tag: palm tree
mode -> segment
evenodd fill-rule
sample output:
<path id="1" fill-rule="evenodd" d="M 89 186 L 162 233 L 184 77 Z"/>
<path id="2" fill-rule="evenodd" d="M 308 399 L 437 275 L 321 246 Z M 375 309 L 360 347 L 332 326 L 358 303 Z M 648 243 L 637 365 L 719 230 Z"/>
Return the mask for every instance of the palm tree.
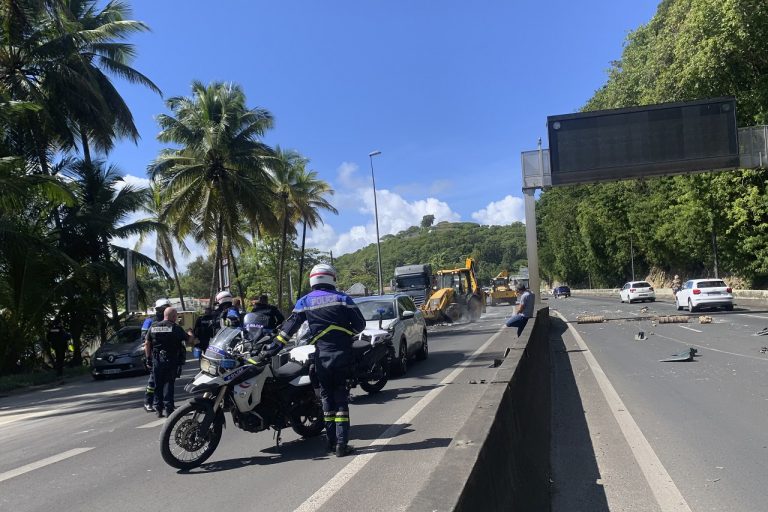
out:
<path id="1" fill-rule="evenodd" d="M 123 239 L 133 235 L 141 235 L 156 231 L 160 226 L 154 220 L 147 220 L 125 223 L 130 214 L 142 208 L 146 203 L 146 190 L 125 186 L 118 188 L 123 177 L 115 165 L 106 166 L 103 161 L 96 160 L 89 164 L 84 161 L 78 161 L 63 171 L 73 180 L 72 185 L 76 199 L 76 204 L 63 208 L 62 231 L 62 244 L 66 253 L 79 261 L 88 262 L 96 268 L 96 278 L 90 285 L 98 297 L 103 295 L 102 281 L 106 280 L 108 287 L 107 297 L 112 313 L 112 322 L 115 327 L 119 327 L 119 314 L 115 292 L 115 283 L 121 281 L 124 275 L 124 269 L 113 257 L 125 259 L 126 249 L 112 243 L 113 239 Z M 134 256 L 135 264 L 146 266 L 163 276 L 171 278 L 161 264 L 137 252 Z"/>
<path id="2" fill-rule="evenodd" d="M 179 294 L 182 310 L 186 310 L 183 293 L 177 271 L 177 264 L 174 252 L 174 245 L 177 245 L 183 255 L 188 255 L 189 251 L 183 239 L 177 236 L 168 226 L 160 220 L 162 210 L 164 205 L 163 198 L 157 185 L 153 183 L 148 191 L 144 208 L 152 216 L 143 220 L 153 223 L 156 227 L 155 231 L 156 239 L 156 244 L 155 259 L 163 262 L 170 268 Z M 140 237 L 136 245 L 137 251 L 146 238 L 146 234 L 144 232 Z"/>
<path id="3" fill-rule="evenodd" d="M 320 210 L 328 211 L 334 214 L 338 214 L 337 210 L 326 198 L 326 196 L 334 195 L 334 191 L 327 182 L 317 178 L 317 172 L 313 171 L 305 172 L 302 171 L 297 178 L 297 188 L 302 191 L 301 195 L 302 199 L 299 209 L 302 225 L 302 236 L 297 287 L 297 300 L 301 292 L 303 279 L 306 233 L 308 227 L 311 229 L 315 228 L 323 222 L 320 214 Z"/>
<path id="4" fill-rule="evenodd" d="M 239 85 L 217 82 L 206 85 L 196 80 L 192 85 L 192 97 L 171 97 L 166 103 L 173 115 L 162 114 L 157 118 L 162 130 L 158 137 L 161 142 L 176 144 L 180 149 L 165 149 L 149 167 L 151 178 L 159 184 L 166 202 L 160 218 L 165 222 L 174 224 L 178 236 L 184 237 L 190 234 L 203 241 L 215 243 L 215 267 L 219 266 L 223 256 L 245 221 L 256 231 L 275 229 L 277 222 L 273 210 L 274 201 L 273 182 L 268 165 L 274 157 L 271 148 L 259 140 L 273 124 L 272 114 L 261 108 L 247 109 L 245 95 Z"/>

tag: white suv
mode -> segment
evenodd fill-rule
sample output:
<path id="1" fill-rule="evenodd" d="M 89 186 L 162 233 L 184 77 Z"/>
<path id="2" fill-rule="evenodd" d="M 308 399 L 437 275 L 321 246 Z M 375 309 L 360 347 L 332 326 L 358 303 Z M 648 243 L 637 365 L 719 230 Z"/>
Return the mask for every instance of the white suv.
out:
<path id="1" fill-rule="evenodd" d="M 732 289 L 727 286 L 725 282 L 719 279 L 712 278 L 710 279 L 696 279 L 685 282 L 682 287 L 677 293 L 675 298 L 677 309 L 682 310 L 686 307 L 691 313 L 703 307 L 718 308 L 723 308 L 727 311 L 733 310 L 733 300 Z"/>
<path id="2" fill-rule="evenodd" d="M 426 359 L 428 355 L 427 327 L 421 312 L 415 305 L 410 296 L 403 294 L 373 296 L 354 298 L 366 321 L 368 328 L 379 329 L 379 319 L 381 310 L 381 328 L 391 332 L 394 349 L 394 370 L 400 374 L 404 374 L 407 370 L 409 360 L 412 356 L 420 360 Z"/>

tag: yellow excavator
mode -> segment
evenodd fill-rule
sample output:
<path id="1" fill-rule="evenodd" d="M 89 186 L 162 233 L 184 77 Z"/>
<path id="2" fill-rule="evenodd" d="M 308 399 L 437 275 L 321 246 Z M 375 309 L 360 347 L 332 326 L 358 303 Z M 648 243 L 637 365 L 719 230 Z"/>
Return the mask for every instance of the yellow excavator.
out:
<path id="1" fill-rule="evenodd" d="M 475 260 L 467 257 L 464 268 L 437 271 L 434 279 L 432 296 L 421 306 L 422 314 L 429 325 L 441 322 L 454 322 L 462 320 L 472 322 L 477 321 L 486 308 L 485 294 L 478 282 L 477 277 Z"/>
<path id="2" fill-rule="evenodd" d="M 507 271 L 501 271 L 498 275 L 491 280 L 491 290 L 489 294 L 491 307 L 504 302 L 515 305 L 517 295 L 516 291 L 510 283 L 509 272 Z"/>

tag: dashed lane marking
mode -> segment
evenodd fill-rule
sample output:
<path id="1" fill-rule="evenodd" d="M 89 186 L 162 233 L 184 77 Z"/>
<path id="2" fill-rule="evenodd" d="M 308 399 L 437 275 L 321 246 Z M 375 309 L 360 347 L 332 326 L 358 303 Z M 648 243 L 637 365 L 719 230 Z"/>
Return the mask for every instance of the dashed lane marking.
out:
<path id="1" fill-rule="evenodd" d="M 166 420 L 164 419 L 166 418 L 162 418 L 137 427 L 135 428 L 140 429 L 144 429 L 153 428 L 164 424 Z"/>
<path id="2" fill-rule="evenodd" d="M 681 325 L 679 325 L 679 327 L 684 329 L 699 333 L 702 333 L 703 331 L 693 328 Z"/>
<path id="3" fill-rule="evenodd" d="M 295 510 L 294 512 L 312 512 L 320 510 L 341 488 L 369 463 L 380 450 L 382 446 L 386 445 L 391 441 L 425 408 L 446 388 L 446 384 L 453 382 L 455 378 L 503 332 L 503 327 L 493 335 L 469 357 L 461 363 L 441 381 L 438 386 L 430 391 L 418 402 L 402 416 L 391 425 L 381 436 L 372 442 L 369 446 L 374 447 L 374 451 L 358 455 Z"/>
<path id="4" fill-rule="evenodd" d="M 736 313 L 742 316 L 745 316 L 755 318 L 764 319 L 768 319 L 768 316 L 762 315 L 757 315 L 742 313 Z"/>
<path id="5" fill-rule="evenodd" d="M 631 415 L 596 359 L 576 329 L 572 324 L 567 324 L 590 368 L 641 470 L 644 475 L 661 510 L 668 512 L 691 512 L 690 507 Z M 566 321 L 565 317 L 555 312 L 560 319 Z"/>
<path id="6" fill-rule="evenodd" d="M 32 471 L 89 451 L 95 448 L 92 447 L 87 447 L 83 448 L 76 448 L 26 465 L 16 469 L 5 472 L 0 474 L 0 482 L 13 478 Z"/>

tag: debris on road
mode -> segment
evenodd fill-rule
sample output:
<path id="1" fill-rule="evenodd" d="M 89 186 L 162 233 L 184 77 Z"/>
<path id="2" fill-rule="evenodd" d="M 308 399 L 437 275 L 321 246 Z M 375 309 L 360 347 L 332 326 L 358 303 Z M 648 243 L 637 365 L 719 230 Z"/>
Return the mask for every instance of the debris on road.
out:
<path id="1" fill-rule="evenodd" d="M 634 339 L 638 341 L 642 341 L 647 340 L 647 338 L 644 331 L 639 331 L 634 337 Z"/>
<path id="2" fill-rule="evenodd" d="M 698 317 L 700 325 L 701 324 L 708 324 L 713 322 L 713 318 L 710 316 L 706 315 L 702 315 Z"/>
<path id="3" fill-rule="evenodd" d="M 665 359 L 659 360 L 659 362 L 686 362 L 693 361 L 698 352 L 696 348 L 691 347 L 686 351 L 681 352 L 673 355 Z"/>
<path id="4" fill-rule="evenodd" d="M 669 316 L 662 316 L 658 317 L 658 321 L 660 324 L 669 323 L 689 323 L 689 317 L 682 315 L 671 315 Z"/>
<path id="5" fill-rule="evenodd" d="M 768 347 L 761 347 L 760 351 L 763 355 L 764 354 L 768 353 Z"/>
<path id="6" fill-rule="evenodd" d="M 756 336 L 763 336 L 768 335 L 768 327 L 766 327 L 759 331 L 754 334 Z"/>
<path id="7" fill-rule="evenodd" d="M 641 313 L 646 313 L 650 310 L 649 309 L 646 305 L 644 308 L 643 306 L 640 310 Z"/>
<path id="8" fill-rule="evenodd" d="M 582 315 L 577 317 L 577 323 L 581 324 L 586 323 L 601 323 L 606 320 L 604 316 L 596 315 Z"/>

